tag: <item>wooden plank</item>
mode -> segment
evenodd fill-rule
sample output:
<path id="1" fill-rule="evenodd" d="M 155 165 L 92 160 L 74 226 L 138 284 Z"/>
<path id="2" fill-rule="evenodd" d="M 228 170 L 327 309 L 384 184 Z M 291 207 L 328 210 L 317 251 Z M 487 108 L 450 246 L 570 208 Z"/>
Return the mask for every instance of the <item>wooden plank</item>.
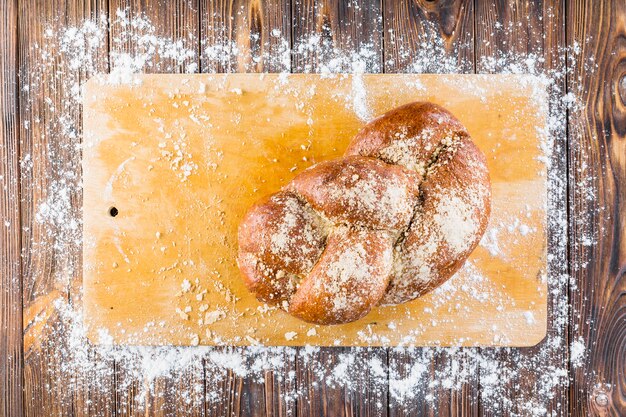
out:
<path id="1" fill-rule="evenodd" d="M 294 0 L 292 4 L 291 24 L 292 28 L 293 59 L 292 72 L 349 71 L 360 70 L 352 67 L 350 56 L 355 51 L 349 48 L 367 45 L 372 54 L 369 58 L 364 58 L 362 54 L 357 54 L 355 59 L 366 63 L 365 70 L 369 72 L 380 72 L 382 68 L 382 20 L 381 3 L 377 0 L 368 0 L 360 2 L 328 0 Z M 340 359 L 340 350 L 336 348 L 321 348 L 308 362 L 306 350 L 301 348 L 298 352 L 296 364 L 298 394 L 296 415 L 322 416 L 336 416 L 353 415 L 353 404 L 369 404 L 360 411 L 364 414 L 374 409 L 372 398 L 379 398 L 382 405 L 373 415 L 387 416 L 387 385 L 373 382 L 375 377 L 371 368 L 366 365 L 368 356 L 363 350 L 348 349 L 342 350 L 355 357 L 355 363 L 359 364 L 360 377 L 371 382 L 358 385 L 355 391 L 348 390 L 349 382 L 340 382 L 327 387 L 325 378 Z M 381 349 L 374 349 L 369 352 L 379 358 L 383 365 L 382 380 L 387 376 L 386 351 Z M 338 58 L 340 65 L 331 65 L 332 58 Z M 327 368 L 318 367 L 317 364 L 327 364 Z"/>
<path id="2" fill-rule="evenodd" d="M 469 0 L 437 1 L 403 1 L 383 0 L 384 18 L 384 64 L 385 72 L 474 72 L 474 1 Z"/>
<path id="3" fill-rule="evenodd" d="M 154 413 L 158 415 L 159 411 L 158 405 L 163 403 L 158 398 L 166 395 L 161 388 L 163 384 L 163 380 L 158 379 L 154 380 L 148 380 L 142 379 L 141 358 L 140 354 L 130 354 L 118 359 L 115 364 L 115 415 L 120 417 L 133 416 L 150 415 Z"/>
<path id="4" fill-rule="evenodd" d="M 0 81 L 0 112 L 2 119 L 0 127 L 0 260 L 0 338 L 0 380 L 0 415 L 5 417 L 14 416 L 19 417 L 23 415 L 22 394 L 22 296 L 21 273 L 21 226 L 19 189 L 20 185 L 19 160 L 19 121 L 17 71 L 17 24 L 18 8 L 17 1 L 5 1 L 0 6 Z"/>
<path id="5" fill-rule="evenodd" d="M 110 51 L 111 63 L 114 67 L 117 61 L 127 63 L 120 56 L 129 56 L 133 58 L 140 58 L 143 54 L 147 54 L 147 60 L 143 66 L 134 70 L 150 73 L 193 73 L 199 71 L 199 7 L 198 0 L 109 0 L 109 9 L 111 14 L 110 35 Z"/>
<path id="6" fill-rule="evenodd" d="M 217 1 L 200 1 L 201 25 L 201 50 L 202 72 L 288 72 L 291 66 L 290 47 L 291 38 L 289 1 L 283 0 L 217 0 Z"/>
<path id="7" fill-rule="evenodd" d="M 365 61 L 365 66 L 347 62 L 342 66 L 341 71 L 352 72 L 378 73 L 383 71 L 382 64 L 383 56 L 382 41 L 383 43 L 382 29 L 383 25 L 382 0 L 349 0 L 347 1 L 338 1 L 338 24 L 339 34 L 335 48 L 354 55 Z M 336 7 L 331 3 L 330 8 Z"/>
<path id="8" fill-rule="evenodd" d="M 278 368 L 264 371 L 265 392 L 265 415 L 279 417 L 296 416 L 297 386 L 297 375 L 295 371 L 297 350 L 290 348 L 285 348 L 280 350 L 280 355 L 283 358 L 281 364 Z"/>
<path id="9" fill-rule="evenodd" d="M 497 397 L 481 400 L 480 412 L 485 415 L 524 415 L 530 413 L 532 408 L 553 415 L 566 415 L 568 408 L 567 388 L 563 382 L 555 384 L 551 393 L 540 393 L 539 382 L 543 372 L 555 373 L 566 372 L 568 366 L 567 323 L 563 301 L 567 299 L 567 264 L 564 253 L 557 249 L 566 238 L 557 220 L 550 225 L 548 245 L 552 254 L 548 269 L 549 275 L 550 295 L 548 303 L 548 338 L 537 346 L 517 350 L 495 351 L 488 350 L 483 353 L 492 360 L 499 360 L 502 368 L 513 371 L 501 389 L 501 401 Z M 562 69 L 564 61 L 562 49 L 565 43 L 564 35 L 565 31 L 564 4 L 552 1 L 516 3 L 499 1 L 495 2 L 478 2 L 476 9 L 476 72 L 499 72 L 510 63 L 522 61 L 529 54 L 546 59 L 543 63 L 537 59 L 538 70 L 542 68 L 547 71 Z M 565 182 L 566 162 L 562 156 L 565 151 L 565 143 L 557 141 L 552 161 L 553 167 L 552 177 L 558 176 L 560 182 Z M 563 186 L 557 187 L 550 192 L 557 201 L 548 209 L 564 212 L 566 203 Z M 556 134 L 558 139 L 564 137 L 565 132 L 561 131 Z M 564 92 L 564 78 L 558 82 Z"/>
<path id="10" fill-rule="evenodd" d="M 386 416 L 388 412 L 387 373 L 387 353 L 385 349 L 375 348 L 313 348 L 313 350 L 299 349 L 296 371 L 296 375 L 298 386 L 298 416 Z"/>
<path id="11" fill-rule="evenodd" d="M 468 349 L 457 349 L 440 351 L 431 349 L 400 348 L 390 351 L 390 415 L 397 416 L 415 416 L 430 415 L 459 416 L 478 415 L 478 366 Z M 470 377 L 475 374 L 475 378 Z"/>
<path id="12" fill-rule="evenodd" d="M 541 357 L 540 350 L 550 344 L 550 356 L 544 359 L 550 372 L 558 373 L 569 369 L 569 340 L 568 333 L 570 326 L 568 318 L 569 302 L 568 294 L 569 262 L 567 257 L 569 252 L 568 231 L 561 226 L 568 221 L 567 187 L 562 187 L 568 182 L 568 158 L 564 156 L 567 152 L 569 143 L 566 124 L 552 132 L 556 138 L 551 162 L 552 168 L 551 178 L 558 180 L 558 184 L 551 192 L 553 199 L 549 201 L 548 210 L 560 213 L 549 226 L 548 235 L 548 250 L 559 255 L 551 256 L 548 266 L 549 275 L 548 320 L 548 335 L 544 342 L 530 351 Z M 533 52 L 545 60 L 540 67 L 551 75 L 561 94 L 567 91 L 566 78 L 563 71 L 567 65 L 564 48 L 566 44 L 566 3 L 552 0 L 545 0 L 540 11 L 542 30 L 540 36 L 534 29 L 530 31 L 531 35 L 540 38 L 533 42 L 542 46 Z M 547 413 L 552 412 L 553 416 L 567 415 L 570 401 L 567 384 L 562 378 L 547 399 Z M 561 103 L 551 100 L 551 113 L 556 114 L 565 111 Z M 539 381 L 543 372 L 532 372 L 532 375 L 522 375 L 522 378 L 535 378 Z M 536 387 L 526 382 L 525 389 L 532 393 L 536 392 Z M 550 248 L 562 248 L 554 251 Z"/>
<path id="13" fill-rule="evenodd" d="M 570 90 L 582 100 L 584 110 L 570 114 L 571 166 L 570 190 L 572 278 L 575 285 L 570 292 L 572 305 L 571 318 L 571 341 L 579 345 L 576 359 L 584 363 L 572 370 L 573 383 L 570 392 L 570 413 L 575 416 L 599 415 L 606 416 L 626 416 L 626 380 L 623 373 L 626 365 L 626 248 L 626 76 L 624 34 L 626 30 L 626 3 L 618 0 L 599 3 L 590 1 L 577 0 L 568 5 L 568 44 L 579 52 L 576 65 L 568 80 Z"/>
<path id="14" fill-rule="evenodd" d="M 115 414 L 114 379 L 114 360 L 101 353 L 98 348 L 85 344 L 85 366 L 81 368 L 77 363 L 71 366 L 78 371 L 73 378 L 70 372 L 64 371 L 62 379 L 70 379 L 69 388 L 72 394 L 71 403 L 73 416 L 97 416 L 108 417 Z M 69 101 L 70 79 L 80 85 L 94 74 L 105 72 L 109 69 L 108 53 L 108 36 L 103 36 L 103 41 L 91 53 L 91 61 L 76 71 L 67 71 L 71 61 L 75 59 L 75 52 L 70 50 L 62 54 L 62 60 L 59 66 L 65 70 L 67 75 L 61 76 L 63 89 L 60 93 L 62 100 Z M 94 23 L 106 33 L 104 20 L 107 16 L 108 4 L 107 0 L 97 0 L 89 2 L 67 2 L 65 12 L 69 17 L 64 25 L 58 27 L 59 32 L 66 30 L 74 24 L 80 29 L 88 22 Z M 82 272 L 72 278 L 69 294 L 69 304 L 74 311 L 82 311 Z M 76 107 L 70 114 L 78 136 L 82 133 L 82 110 Z M 82 207 L 82 197 L 80 193 L 72 202 L 73 217 L 79 219 Z M 80 253 L 80 246 L 76 245 L 71 252 L 76 258 L 73 262 L 78 271 L 82 271 L 82 257 Z M 69 326 L 80 325 L 77 323 L 64 323 L 63 333 L 56 332 L 63 338 L 69 338 L 72 330 Z M 65 353 L 72 355 L 70 346 L 64 346 Z M 72 166 L 77 166 L 81 163 L 72 157 Z M 75 103 L 78 99 L 74 98 L 70 101 Z M 77 183 L 72 187 L 79 187 L 77 178 Z M 73 342 L 65 340 L 66 345 Z M 84 37 L 89 39 L 90 34 Z"/>
<path id="15" fill-rule="evenodd" d="M 58 381 L 62 377 L 60 373 L 60 366 L 55 349 L 51 349 L 49 344 L 42 344 L 39 348 L 25 352 L 24 379 L 24 416 L 42 416 L 47 415 L 54 416 L 69 415 L 71 411 L 70 392 Z M 63 327 L 60 318 L 56 315 L 48 318 L 46 332 L 53 332 Z"/>
<path id="16" fill-rule="evenodd" d="M 274 349 L 271 352 L 239 347 L 212 348 L 213 353 L 205 359 L 205 368 L 207 373 L 206 384 L 206 412 L 208 416 L 295 416 L 295 405 L 296 375 L 292 370 L 295 359 L 295 350 L 290 348 Z M 241 367 L 234 367 L 224 373 L 224 360 L 232 363 L 233 357 L 237 361 L 241 360 Z"/>
<path id="17" fill-rule="evenodd" d="M 338 2 L 327 0 L 302 0 L 292 2 L 292 31 L 294 50 L 292 72 L 317 72 L 328 66 L 335 52 L 335 48 L 341 35 L 340 25 L 349 23 L 339 21 L 339 11 Z"/>
<path id="18" fill-rule="evenodd" d="M 200 24 L 201 72 L 285 72 L 291 69 L 291 41 L 290 2 L 286 0 L 200 0 Z M 291 376 L 295 363 L 295 357 L 286 350 L 282 367 L 266 370 L 262 379 L 257 375 L 239 375 L 208 359 L 204 360 L 206 395 L 205 409 L 207 416 L 242 416 L 253 415 L 288 416 L 296 414 L 292 393 L 295 389 L 295 382 Z M 249 354 L 246 366 L 256 359 L 264 358 L 264 353 Z M 246 355 L 247 349 L 234 348 L 235 354 Z M 232 348 L 217 348 L 217 352 L 230 352 Z"/>
<path id="19" fill-rule="evenodd" d="M 203 361 L 200 355 L 195 356 L 189 361 L 180 359 L 190 353 L 182 351 L 172 352 L 139 350 L 137 351 L 127 351 L 120 360 L 116 362 L 115 373 L 116 393 L 116 416 L 143 416 L 150 415 L 174 417 L 184 416 L 189 417 L 202 417 L 206 415 Z M 154 368 L 161 369 L 157 377 L 149 377 Z"/>
<path id="20" fill-rule="evenodd" d="M 82 369 L 76 364 L 72 365 L 79 370 L 72 381 L 71 389 L 72 395 L 72 411 L 74 416 L 98 416 L 107 417 L 115 415 L 115 401 L 114 360 L 103 354 L 98 348 L 85 344 L 85 359 L 89 363 Z M 104 19 L 108 17 L 108 2 L 104 0 L 100 0 L 93 2 L 72 2 L 67 5 L 67 14 L 73 16 L 72 24 L 83 25 L 88 21 L 96 24 L 106 33 L 102 43 L 97 46 L 98 52 L 92 51 L 92 62 L 80 68 L 75 76 L 78 83 L 82 83 L 94 74 L 105 72 L 109 69 L 108 50 L 108 33 Z M 72 281 L 72 286 L 70 290 L 70 304 L 75 311 L 82 311 L 82 274 L 78 274 Z M 82 134 L 82 112 L 79 107 L 72 115 L 78 133 Z M 79 218 L 82 207 L 82 194 L 73 202 L 73 209 L 77 211 L 76 217 Z M 68 60 L 74 59 L 73 52 L 67 52 L 64 57 L 64 66 L 68 65 Z M 76 263 L 78 268 L 82 271 L 82 257 L 79 252 Z M 66 328 L 64 332 L 64 337 L 68 337 L 72 329 Z M 75 165 L 80 161 L 73 161 Z M 79 323 L 72 323 L 73 327 Z M 65 379 L 70 375 L 64 375 Z"/>
<path id="21" fill-rule="evenodd" d="M 109 9 L 111 14 L 110 39 L 110 57 L 113 72 L 120 56 L 138 57 L 147 52 L 145 65 L 134 70 L 149 73 L 189 73 L 198 72 L 200 68 L 200 13 L 200 5 L 198 0 L 153 1 L 143 0 L 109 0 Z M 140 361 L 141 357 L 134 358 L 126 358 L 115 366 L 116 395 L 116 414 L 122 416 L 138 416 L 143 415 L 166 416 L 204 416 L 203 396 L 204 392 L 198 393 L 197 389 L 204 386 L 204 374 L 202 357 L 195 358 L 183 369 L 149 379 L 144 374 L 148 370 L 135 368 L 135 361 Z M 156 52 L 149 52 L 152 47 Z M 151 355 L 147 351 L 143 355 Z"/>
<path id="22" fill-rule="evenodd" d="M 292 2 L 293 60 L 293 72 L 364 72 L 373 73 L 382 71 L 382 16 L 380 0 L 353 1 L 323 0 L 300 0 Z"/>
<path id="23" fill-rule="evenodd" d="M 102 0 L 89 2 L 51 1 L 20 1 L 19 19 L 20 123 L 22 172 L 21 199 L 23 272 L 22 273 L 24 314 L 24 397 L 25 415 L 82 415 L 89 412 L 89 403 L 100 404 L 98 415 L 106 415 L 112 408 L 112 390 L 93 388 L 78 367 L 72 368 L 69 346 L 69 323 L 63 323 L 53 303 L 58 300 L 70 301 L 71 287 L 80 279 L 81 258 L 78 230 L 69 224 L 80 225 L 81 195 L 79 186 L 80 148 L 79 144 L 80 108 L 75 98 L 71 100 L 73 83 L 77 86 L 90 68 L 106 65 L 106 46 L 101 54 L 91 51 L 98 57 L 78 68 L 70 68 L 69 60 L 78 58 L 62 50 L 60 37 L 68 27 L 82 24 L 85 19 L 97 17 L 98 11 L 106 10 L 106 2 Z M 80 37 L 80 26 L 75 34 Z"/>
<path id="24" fill-rule="evenodd" d="M 384 72 L 474 72 L 474 2 L 462 0 L 448 2 L 400 1 L 384 0 L 383 4 L 384 14 Z M 391 379 L 401 381 L 411 377 L 411 371 L 430 361 L 430 365 L 420 378 L 419 388 L 415 387 L 414 396 L 403 396 L 390 389 L 389 416 L 445 415 L 477 415 L 479 378 L 477 374 L 461 384 L 459 389 L 436 387 L 440 373 L 449 373 L 449 354 L 445 351 L 435 351 L 430 357 L 427 349 L 389 350 L 389 370 Z M 460 362 L 465 366 L 470 366 L 472 362 L 468 359 Z M 458 355 L 464 358 L 465 354 L 462 349 Z"/>
<path id="25" fill-rule="evenodd" d="M 104 355 L 95 348 L 86 350 L 86 360 L 89 364 L 86 368 L 76 374 L 75 380 L 72 380 L 72 389 L 73 400 L 72 411 L 74 416 L 87 416 L 108 417 L 115 416 L 115 388 L 114 361 L 109 357 Z"/>

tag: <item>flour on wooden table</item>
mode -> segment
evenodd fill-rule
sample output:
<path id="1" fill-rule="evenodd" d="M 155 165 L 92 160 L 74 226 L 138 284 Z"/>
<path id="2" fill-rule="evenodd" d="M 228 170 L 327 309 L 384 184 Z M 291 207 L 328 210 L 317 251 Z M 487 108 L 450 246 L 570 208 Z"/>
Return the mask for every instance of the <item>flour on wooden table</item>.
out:
<path id="1" fill-rule="evenodd" d="M 101 346 L 91 346 L 86 339 L 80 303 L 60 296 L 54 304 L 65 325 L 48 330 L 53 334 L 44 342 L 46 350 L 62 359 L 60 373 L 49 378 L 66 381 L 83 374 L 96 375 L 88 382 L 97 389 L 110 389 L 106 382 L 113 371 L 109 365 L 114 360 L 118 371 L 129 376 L 115 387 L 119 393 L 129 389 L 130 384 L 139 384 L 141 401 L 149 396 L 156 380 L 192 375 L 201 381 L 205 372 L 218 378 L 228 370 L 239 376 L 263 383 L 265 371 L 274 370 L 275 379 L 295 381 L 294 365 L 296 358 L 324 384 L 342 386 L 349 391 L 358 385 L 350 383 L 366 373 L 381 387 L 389 385 L 390 397 L 398 407 L 412 408 L 412 401 L 417 395 L 434 404 L 437 390 L 459 390 L 480 373 L 480 406 L 497 414 L 544 415 L 554 391 L 568 386 L 567 364 L 553 361 L 567 337 L 568 297 L 554 298 L 552 304 L 553 330 L 535 352 L 521 354 L 517 349 L 439 348 L 392 348 L 392 352 L 407 353 L 407 363 L 384 363 L 376 356 L 363 363 L 367 350 L 356 348 L 338 355 L 337 363 L 329 367 L 315 362 L 320 348 L 309 346 L 300 349 L 262 347 L 234 348 L 188 347 L 126 347 L 110 345 L 112 338 L 105 332 L 100 333 Z M 33 251 L 51 251 L 58 260 L 54 278 L 56 287 L 66 289 L 80 276 L 80 261 L 75 258 L 81 248 L 81 133 L 79 129 L 80 88 L 86 73 L 95 73 L 107 38 L 107 20 L 103 19 L 56 31 L 48 30 L 44 43 L 31 46 L 44 66 L 22 75 L 24 82 L 22 93 L 32 106 L 43 106 L 52 119 L 24 123 L 25 131 L 57 125 L 47 156 L 58 174 L 51 179 L 42 199 L 35 202 L 35 226 L 45 230 L 45 240 L 31 242 Z M 547 140 L 542 147 L 546 162 L 550 164 L 548 210 L 553 246 L 549 255 L 551 267 L 549 284 L 552 289 L 567 288 L 569 277 L 557 266 L 565 261 L 566 219 L 558 204 L 565 199 L 564 175 L 555 168 L 565 156 L 565 108 L 577 109 L 577 97 L 563 92 L 561 87 L 566 68 L 574 63 L 577 49 L 574 45 L 569 62 L 564 62 L 554 71 L 542 71 L 543 59 L 534 55 L 503 54 L 481 60 L 478 66 L 487 72 L 531 73 L 540 77 L 545 84 L 536 86 L 538 92 L 547 85 L 550 97 L 550 115 Z M 137 83 L 136 73 L 147 70 L 172 72 L 181 68 L 191 73 L 198 70 L 197 42 L 193 39 L 174 40 L 158 36 L 152 23 L 144 17 L 129 18 L 124 10 L 118 10 L 110 17 L 122 30 L 111 39 L 110 67 L 113 81 L 119 83 Z M 271 56 L 266 52 L 262 58 L 277 68 L 290 68 L 292 54 L 316 53 L 325 57 L 319 68 L 304 66 L 303 71 L 318 70 L 330 78 L 343 71 L 358 73 L 382 71 L 374 45 L 365 45 L 356 51 L 346 52 L 328 45 L 320 52 L 321 39 L 316 35 L 300 40 L 290 49 L 289 43 L 278 30 L 270 34 L 280 40 L 278 52 Z M 386 66 L 403 65 L 408 72 L 461 72 L 472 68 L 473 63 L 449 58 L 443 40 L 436 36 L 421 45 L 414 62 L 396 62 L 409 59 L 409 54 L 386 58 Z M 534 233 L 520 217 L 491 225 L 481 243 L 494 257 L 504 254 L 509 243 L 501 236 L 521 236 Z M 456 287 L 453 278 L 435 291 L 442 303 L 450 300 L 454 291 L 464 291 L 480 300 L 495 294 L 470 262 L 462 267 L 472 283 L 471 287 Z M 209 69 L 235 61 L 240 52 L 235 42 L 225 40 L 217 45 L 201 45 Z M 355 76 L 350 96 L 341 98 L 364 120 L 372 118 L 362 81 Z M 506 384 L 517 384 L 530 369 L 536 376 L 533 398 L 507 398 Z M 196 405 L 201 400 L 218 401 L 221 392 L 196 384 L 191 384 L 177 393 Z M 177 154 L 173 143 L 168 143 L 174 166 L 185 177 L 193 174 L 194 167 L 185 164 L 185 150 L 181 146 Z M 52 78 L 64 99 L 60 107 L 55 107 L 41 76 L 44 72 Z M 571 362 L 574 367 L 581 366 L 585 358 L 585 342 L 576 339 L 571 346 Z M 202 305 L 203 320 L 210 323 L 222 319 L 225 313 L 216 306 Z M 21 159 L 23 177 L 34 177 L 32 157 L 27 154 Z M 439 208 L 440 216 L 463 207 L 450 200 Z M 281 393 L 288 404 L 306 392 L 297 392 L 293 382 L 292 390 Z M 313 326 L 305 335 L 285 333 L 286 340 L 317 334 Z M 443 355 L 450 360 L 438 365 L 433 379 L 431 364 Z M 121 52 L 126 42 L 139 45 L 135 53 Z M 585 236 L 579 245 L 593 245 L 596 236 Z M 182 281 L 181 292 L 193 291 L 191 282 Z M 449 226 L 457 231 L 469 229 L 471 225 L 457 224 Z M 169 59 L 170 64 L 154 65 L 156 57 Z M 181 304 L 178 314 L 188 316 L 190 312 Z M 364 330 L 362 338 L 373 340 L 376 336 Z M 476 88 L 470 84 L 458 85 L 460 91 Z M 589 188 L 589 198 L 594 198 L 592 189 L 584 182 L 579 186 Z M 196 344 L 198 335 L 190 335 L 190 343 Z M 60 56 L 53 56 L 52 50 L 60 50 Z M 423 311 L 426 320 L 433 311 Z M 396 35 L 391 31 L 388 35 L 393 42 Z M 223 287 L 226 300 L 233 302 Z M 412 345 L 410 333 L 405 344 Z M 72 401 L 70 396 L 59 401 Z"/>

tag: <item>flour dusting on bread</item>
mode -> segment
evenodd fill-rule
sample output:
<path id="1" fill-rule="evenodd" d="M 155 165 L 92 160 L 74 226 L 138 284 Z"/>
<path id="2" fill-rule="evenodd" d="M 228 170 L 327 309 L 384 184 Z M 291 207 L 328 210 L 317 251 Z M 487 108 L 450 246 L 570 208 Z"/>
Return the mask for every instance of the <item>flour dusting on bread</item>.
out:
<path id="1" fill-rule="evenodd" d="M 358 292 L 346 285 L 352 280 L 359 282 L 364 281 L 373 273 L 371 266 L 367 262 L 367 250 L 361 242 L 344 249 L 335 260 L 327 266 L 326 273 L 330 279 L 327 281 L 318 281 L 314 287 L 319 290 L 322 285 L 325 291 L 332 295 L 331 301 L 333 311 L 337 314 L 341 314 L 354 303 L 359 301 Z"/>
<path id="2" fill-rule="evenodd" d="M 476 239 L 477 235 L 480 231 L 474 208 L 476 206 L 471 204 L 463 198 L 459 192 L 452 188 L 439 197 L 435 212 L 433 219 L 446 243 L 455 254 L 460 254 L 466 251 Z"/>

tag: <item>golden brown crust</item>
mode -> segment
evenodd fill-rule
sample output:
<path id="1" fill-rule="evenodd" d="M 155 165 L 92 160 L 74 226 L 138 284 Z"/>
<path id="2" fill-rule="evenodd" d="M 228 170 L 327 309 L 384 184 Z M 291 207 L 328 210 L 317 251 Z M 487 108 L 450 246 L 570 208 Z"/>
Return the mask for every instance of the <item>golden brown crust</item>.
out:
<path id="1" fill-rule="evenodd" d="M 427 166 L 434 160 L 441 145 L 452 132 L 468 135 L 466 129 L 453 115 L 440 106 L 429 102 L 414 102 L 394 109 L 375 119 L 362 128 L 353 139 L 346 150 L 345 155 L 358 155 L 378 158 L 388 163 L 402 166 L 420 175 L 424 174 Z"/>
<path id="2" fill-rule="evenodd" d="M 478 244 L 486 229 L 490 213 L 490 183 L 484 155 L 468 138 L 463 138 L 454 155 L 432 168 L 421 185 L 422 195 L 422 204 L 403 239 L 396 248 L 396 267 L 386 294 L 380 304 L 399 304 L 416 298 L 432 290 L 442 284 L 458 270 Z"/>
<path id="3" fill-rule="evenodd" d="M 278 303 L 292 314 L 306 321 L 321 324 L 345 323 L 364 317 L 376 304 L 397 304 L 411 300 L 442 284 L 458 270 L 478 243 L 486 228 L 490 212 L 490 182 L 484 154 L 474 145 L 462 124 L 444 108 L 431 103 L 417 102 L 394 109 L 366 125 L 355 137 L 347 149 L 345 157 L 317 164 L 300 174 L 282 191 L 263 200 L 252 207 L 240 225 L 238 262 L 248 288 L 263 300 Z"/>
<path id="4" fill-rule="evenodd" d="M 420 190 L 401 167 L 387 164 L 379 159 L 359 156 L 350 156 L 320 163 L 296 176 L 288 187 L 304 198 L 313 208 L 334 223 L 350 224 L 375 229 L 402 229 L 408 225 Z"/>
<path id="5" fill-rule="evenodd" d="M 355 228 L 339 227 L 328 237 L 326 249 L 309 275 L 305 277 L 293 297 L 288 312 L 303 320 L 319 324 L 336 324 L 354 321 L 366 315 L 383 297 L 388 284 L 393 261 L 392 251 L 393 239 L 388 232 Z"/>
<path id="6" fill-rule="evenodd" d="M 326 235 L 324 224 L 314 211 L 307 209 L 306 205 L 291 192 L 281 191 L 265 198 L 253 205 L 244 217 L 239 227 L 238 240 L 239 245 L 238 264 L 243 275 L 244 281 L 249 290 L 255 292 L 262 301 L 275 303 L 288 300 L 295 290 L 300 276 L 308 274 L 323 251 Z"/>

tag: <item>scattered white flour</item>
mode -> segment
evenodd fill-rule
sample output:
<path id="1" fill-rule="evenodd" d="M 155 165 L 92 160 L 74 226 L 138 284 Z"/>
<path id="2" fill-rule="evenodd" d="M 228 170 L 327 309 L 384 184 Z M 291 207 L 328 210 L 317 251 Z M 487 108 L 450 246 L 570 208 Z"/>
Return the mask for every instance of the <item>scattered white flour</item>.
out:
<path id="1" fill-rule="evenodd" d="M 188 292 L 191 290 L 192 286 L 191 282 L 187 279 L 184 279 L 182 283 L 181 284 L 181 291 L 184 293 Z"/>
<path id="2" fill-rule="evenodd" d="M 213 310 L 215 311 L 206 312 L 204 318 L 204 323 L 207 324 L 213 324 L 222 319 L 226 317 L 226 315 L 223 311 L 219 310 Z"/>
<path id="3" fill-rule="evenodd" d="M 585 343 L 582 337 L 578 337 L 578 339 L 572 342 L 570 346 L 570 361 L 573 368 L 578 368 L 584 365 L 584 360 L 586 356 L 586 348 Z"/>
<path id="4" fill-rule="evenodd" d="M 526 311 L 524 314 L 525 319 L 528 324 L 531 324 L 535 322 L 536 321 L 534 316 L 533 312 L 530 311 Z"/>
<path id="5" fill-rule="evenodd" d="M 508 255 L 511 250 L 511 242 L 516 243 L 522 238 L 531 235 L 536 232 L 535 228 L 530 227 L 522 222 L 524 214 L 517 217 L 497 221 L 493 216 L 488 227 L 480 242 L 480 246 L 488 250 L 492 256 L 507 259 Z M 500 244 L 501 239 L 504 243 Z"/>
<path id="6" fill-rule="evenodd" d="M 73 391 L 88 381 L 92 393 L 100 391 L 105 397 L 127 396 L 129 391 L 137 390 L 141 408 L 149 400 L 157 383 L 162 390 L 165 383 L 191 406 L 205 400 L 214 403 L 225 396 L 219 382 L 227 380 L 229 372 L 252 383 L 281 383 L 280 398 L 291 411 L 297 398 L 307 398 L 309 386 L 296 387 L 296 364 L 311 374 L 307 379 L 318 385 L 339 386 L 351 395 L 363 395 L 363 390 L 375 383 L 383 392 L 389 385 L 389 400 L 395 409 L 413 410 L 416 396 L 433 405 L 442 391 L 477 390 L 481 407 L 495 415 L 543 415 L 553 400 L 553 393 L 568 386 L 568 364 L 563 362 L 569 310 L 567 292 L 569 281 L 566 268 L 567 222 L 561 202 L 566 201 L 565 164 L 565 108 L 575 109 L 577 97 L 562 90 L 566 67 L 575 64 L 575 48 L 566 63 L 564 55 L 557 70 L 542 71 L 543 58 L 533 55 L 499 54 L 476 63 L 481 72 L 532 73 L 542 78 L 550 93 L 549 137 L 543 147 L 549 167 L 548 221 L 550 228 L 549 278 L 551 305 L 548 339 L 534 350 L 462 348 L 343 349 L 334 363 L 320 362 L 322 349 L 309 346 L 302 348 L 129 347 L 112 345 L 110 335 L 100 334 L 101 346 L 93 346 L 86 338 L 79 297 L 60 296 L 54 305 L 63 323 L 44 329 L 52 335 L 41 342 L 50 358 L 39 371 L 45 373 L 52 384 L 46 388 L 62 402 L 73 402 Z M 115 75 L 114 82 L 137 83 L 133 75 L 140 71 L 191 72 L 199 71 L 198 40 L 190 37 L 175 40 L 158 36 L 153 24 L 143 16 L 130 17 L 121 9 L 110 18 L 119 30 L 111 39 L 110 62 L 106 58 L 107 18 L 84 22 L 76 27 L 48 30 L 42 43 L 33 45 L 31 52 L 41 64 L 19 78 L 24 114 L 46 112 L 47 120 L 33 119 L 24 122 L 25 136 L 47 135 L 46 150 L 25 146 L 21 166 L 25 196 L 34 195 L 35 220 L 24 228 L 26 239 L 32 239 L 28 227 L 40 228 L 39 240 L 30 241 L 30 258 L 51 251 L 56 259 L 50 276 L 63 295 L 80 282 L 82 237 L 81 216 L 82 185 L 81 174 L 80 87 L 89 74 L 108 71 Z M 320 72 L 329 77 L 343 71 L 359 73 L 401 70 L 408 72 L 471 72 L 474 63 L 449 58 L 446 44 L 434 28 L 418 46 L 419 54 L 401 53 L 381 61 L 374 45 L 363 45 L 346 53 L 314 35 L 294 42 L 293 49 L 278 29 L 271 32 L 275 45 L 263 49 L 261 60 L 250 60 L 245 69 L 256 70 L 262 59 L 273 70 L 290 71 L 293 56 L 317 55 L 318 59 L 294 66 L 294 71 Z M 203 71 L 229 70 L 241 55 L 235 42 L 224 38 L 212 45 L 202 44 Z M 354 77 L 351 97 L 341 98 L 365 121 L 372 117 L 360 77 Z M 496 257 L 508 243 L 498 239 L 499 225 L 486 235 L 482 244 Z M 584 366 L 584 343 L 579 338 L 570 345 L 572 367 Z M 515 387 L 528 371 L 537 376 L 533 389 L 520 397 Z M 54 175 L 41 185 L 37 176 L 43 162 Z M 399 39 L 391 28 L 388 39 L 401 47 L 409 40 Z M 590 184 L 580 183 L 580 190 L 587 190 L 589 200 L 596 197 Z M 446 284 L 436 291 L 437 296 L 445 297 L 453 288 Z M 220 320 L 219 310 L 205 313 L 206 321 Z M 592 245 L 596 236 L 585 236 L 579 247 Z M 517 230 L 521 237 L 533 231 L 521 224 Z M 490 297 L 488 287 L 471 296 Z M 61 96 L 60 106 L 53 103 L 52 95 Z M 137 45 L 133 52 L 127 52 L 127 44 Z M 122 414 L 128 404 L 116 404 Z M 293 334 L 285 333 L 287 341 L 297 337 Z M 199 335 L 190 335 L 193 344 Z M 384 406 L 376 398 L 376 407 Z M 306 333 L 316 334 L 314 327 Z"/>

